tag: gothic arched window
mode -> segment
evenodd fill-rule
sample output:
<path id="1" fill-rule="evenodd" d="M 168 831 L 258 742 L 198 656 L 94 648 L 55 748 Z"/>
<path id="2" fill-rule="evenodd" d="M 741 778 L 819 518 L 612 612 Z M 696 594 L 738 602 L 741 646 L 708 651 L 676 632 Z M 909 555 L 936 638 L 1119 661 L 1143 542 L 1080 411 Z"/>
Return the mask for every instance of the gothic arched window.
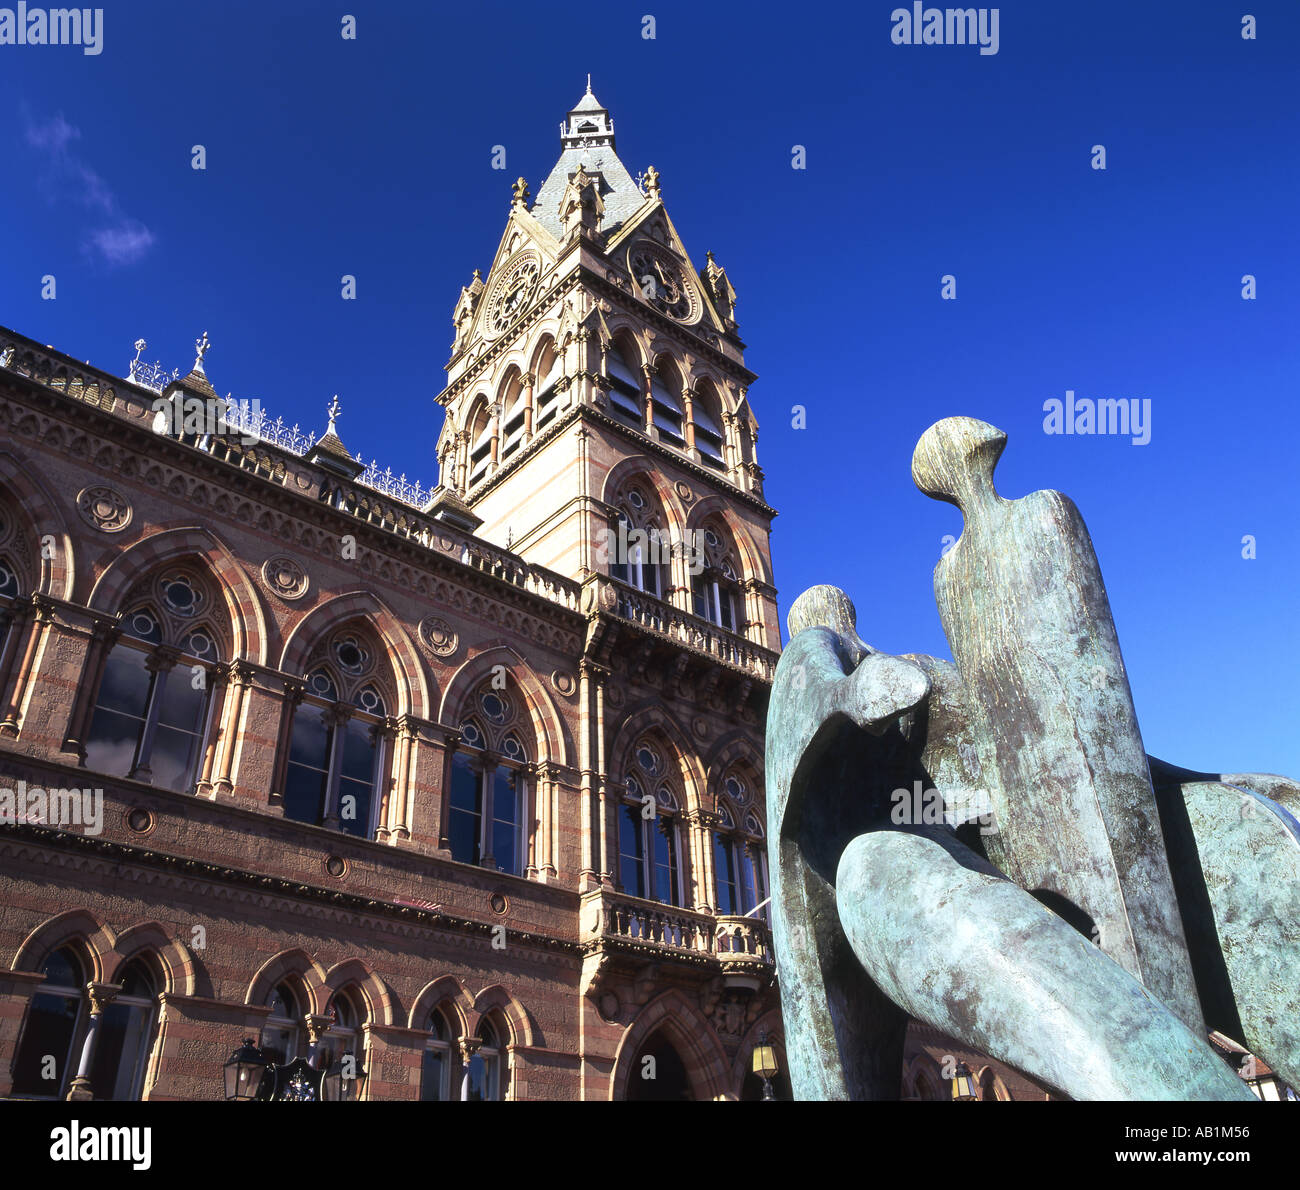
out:
<path id="1" fill-rule="evenodd" d="M 284 1065 L 297 1056 L 301 1047 L 303 1024 L 303 1014 L 294 990 L 286 983 L 281 983 L 274 988 L 267 1002 L 270 1012 L 262 1031 L 261 1048 L 266 1057 L 277 1064 Z"/>
<path id="2" fill-rule="evenodd" d="M 536 386 L 534 433 L 539 431 L 556 417 L 559 408 L 560 382 L 563 377 L 563 356 L 557 349 L 553 341 L 548 340 L 538 360 L 536 374 L 538 378 Z"/>
<path id="3" fill-rule="evenodd" d="M 144 958 L 137 958 L 128 963 L 116 977 L 121 990 L 105 1008 L 99 1027 L 90 1077 L 94 1098 L 121 1101 L 140 1099 L 157 1016 L 158 978 Z"/>
<path id="4" fill-rule="evenodd" d="M 472 410 L 467 426 L 470 445 L 468 486 L 472 487 L 487 475 L 491 465 L 491 447 L 493 426 L 492 411 L 485 397 Z"/>
<path id="5" fill-rule="evenodd" d="M 523 388 L 520 375 L 516 372 L 511 377 L 501 396 L 502 408 L 501 442 L 499 457 L 502 462 L 519 449 L 523 442 L 525 426 L 525 406 Z"/>
<path id="6" fill-rule="evenodd" d="M 86 978 L 81 962 L 71 948 L 55 950 L 40 969 L 45 978 L 32 998 L 14 1060 L 12 1093 L 16 1096 L 63 1099 L 74 1071 L 75 1054 L 74 1045 L 82 1020 Z"/>
<path id="7" fill-rule="evenodd" d="M 704 463 L 719 470 L 724 469 L 724 438 L 722 426 L 722 407 L 715 388 L 709 380 L 702 380 L 697 385 L 692 402 L 692 420 L 694 428 L 694 443 Z"/>
<path id="8" fill-rule="evenodd" d="M 748 915 L 767 899 L 768 882 L 766 853 L 763 844 L 763 831 L 757 811 L 752 804 L 753 792 L 747 775 L 734 770 L 724 779 L 717 803 L 717 823 L 713 832 L 716 904 L 719 915 Z M 768 916 L 766 906 L 758 913 L 766 920 Z"/>
<path id="9" fill-rule="evenodd" d="M 684 413 L 681 382 L 676 368 L 670 360 L 664 360 L 657 365 L 651 377 L 651 399 L 653 422 L 661 440 L 680 449 L 685 446 Z"/>
<path id="10" fill-rule="evenodd" d="M 625 781 L 627 795 L 619 808 L 619 880 L 624 893 L 673 905 L 682 905 L 682 882 L 677 819 L 680 803 L 668 780 L 661 748 L 654 742 L 644 740 L 634 748 Z"/>
<path id="11" fill-rule="evenodd" d="M 729 631 L 740 631 L 740 612 L 743 608 L 743 598 L 739 583 L 739 572 L 727 529 L 715 520 L 711 520 L 695 533 L 693 560 L 699 572 L 692 577 L 693 608 L 695 615 Z"/>
<path id="12" fill-rule="evenodd" d="M 376 659 L 378 650 L 368 635 L 354 628 L 339 631 L 311 656 L 302 700 L 294 710 L 285 775 L 283 802 L 286 818 L 337 828 L 362 838 L 373 838 L 385 755 L 385 721 L 387 701 Z"/>
<path id="13" fill-rule="evenodd" d="M 461 725 L 461 744 L 451 757 L 447 833 L 453 860 L 487 866 L 515 875 L 523 875 L 527 840 L 525 831 L 529 756 L 523 733 L 529 721 L 514 690 L 499 689 L 490 681 L 481 686 L 466 709 L 466 716 Z"/>
<path id="14" fill-rule="evenodd" d="M 640 429 L 644 429 L 644 405 L 643 390 L 640 378 L 630 361 L 638 358 L 634 348 L 629 345 L 615 342 L 609 346 L 606 353 L 606 374 L 611 386 L 608 400 L 610 411 L 623 420 Z"/>
<path id="15" fill-rule="evenodd" d="M 651 494 L 651 489 L 638 478 L 625 483 L 616 494 L 616 512 L 610 529 L 607 549 L 611 577 L 662 600 L 670 582 L 671 566 L 671 540 L 663 528 L 663 514 L 658 502 Z"/>
<path id="16" fill-rule="evenodd" d="M 481 1023 L 479 1029 L 480 1046 L 470 1059 L 465 1072 L 464 1100 L 469 1101 L 496 1101 L 503 1098 L 502 1062 L 504 1053 L 500 1032 L 491 1020 L 485 1018 Z"/>
<path id="17" fill-rule="evenodd" d="M 447 1014 L 441 1008 L 434 1008 L 426 1024 L 429 1035 L 424 1051 L 420 1095 L 421 1101 L 448 1101 L 456 1098 L 459 1091 L 459 1077 L 453 1078 L 453 1070 L 459 1067 L 459 1052 L 455 1030 L 450 1025 Z"/>
<path id="18" fill-rule="evenodd" d="M 106 659 L 86 740 L 86 765 L 89 769 L 148 782 L 175 791 L 192 791 L 207 732 L 211 681 L 221 658 L 217 632 L 204 618 L 213 605 L 208 584 L 194 572 L 179 569 L 166 571 L 142 593 L 144 600 L 127 602 L 134 609 L 120 619 L 118 640 Z"/>

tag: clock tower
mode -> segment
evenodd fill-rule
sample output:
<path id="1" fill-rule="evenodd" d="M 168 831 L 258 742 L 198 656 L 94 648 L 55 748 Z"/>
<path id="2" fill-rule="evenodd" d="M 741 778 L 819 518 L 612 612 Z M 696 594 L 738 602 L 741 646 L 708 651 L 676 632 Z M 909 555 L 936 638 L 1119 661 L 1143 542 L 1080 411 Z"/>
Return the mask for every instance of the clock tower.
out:
<path id="1" fill-rule="evenodd" d="M 534 198 L 522 177 L 515 184 L 506 226 L 485 279 L 477 269 L 452 312 L 455 331 L 446 387 L 437 399 L 447 412 L 437 449 L 441 477 L 430 510 L 523 559 L 585 583 L 599 575 L 618 581 L 610 590 L 634 597 L 647 615 L 696 617 L 750 644 L 775 651 L 780 643 L 768 540 L 774 511 L 765 501 L 756 453 L 757 423 L 747 393 L 755 377 L 746 367 L 735 315 L 736 294 L 711 252 L 703 269 L 696 269 L 665 207 L 659 172 L 651 166 L 634 179 L 617 154 L 613 120 L 589 87 L 561 124 L 561 155 Z"/>

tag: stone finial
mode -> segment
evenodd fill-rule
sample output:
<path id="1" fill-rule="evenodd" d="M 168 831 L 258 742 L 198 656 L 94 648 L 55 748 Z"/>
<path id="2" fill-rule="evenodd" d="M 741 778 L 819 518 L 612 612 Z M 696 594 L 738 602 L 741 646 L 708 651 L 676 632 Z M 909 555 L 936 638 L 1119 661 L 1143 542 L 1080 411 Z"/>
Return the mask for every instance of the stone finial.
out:
<path id="1" fill-rule="evenodd" d="M 327 434 L 336 434 L 336 420 L 342 413 L 338 395 L 335 394 L 330 405 L 327 409 L 328 421 Z"/>
<path id="2" fill-rule="evenodd" d="M 644 177 L 645 186 L 648 194 L 653 198 L 659 198 L 661 189 L 660 184 L 660 175 L 653 165 L 650 165 L 645 172 Z"/>
<path id="3" fill-rule="evenodd" d="M 519 206 L 525 205 L 530 196 L 530 190 L 524 177 L 520 176 L 513 185 L 513 201 L 514 205 Z"/>
<path id="4" fill-rule="evenodd" d="M 202 335 L 196 342 L 196 358 L 194 366 L 195 370 L 202 372 L 204 359 L 211 346 L 207 332 L 203 331 Z"/>

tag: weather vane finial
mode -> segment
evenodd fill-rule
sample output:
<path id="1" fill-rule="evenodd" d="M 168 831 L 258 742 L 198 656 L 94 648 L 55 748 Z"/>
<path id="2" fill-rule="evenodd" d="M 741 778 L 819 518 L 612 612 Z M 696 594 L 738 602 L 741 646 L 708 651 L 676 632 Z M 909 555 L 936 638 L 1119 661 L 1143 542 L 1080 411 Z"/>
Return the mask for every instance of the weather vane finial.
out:
<path id="1" fill-rule="evenodd" d="M 589 71 L 587 77 L 587 83 L 586 94 L 592 94 L 591 79 L 591 75 Z"/>
<path id="2" fill-rule="evenodd" d="M 327 434 L 336 434 L 336 428 L 335 423 L 338 416 L 341 416 L 341 408 L 337 394 L 335 394 L 330 405 L 327 410 L 329 421 L 327 429 Z"/>
<path id="3" fill-rule="evenodd" d="M 209 350 L 211 345 L 207 332 L 204 331 L 200 339 L 196 340 L 196 355 L 195 368 L 202 372 L 204 358 Z"/>

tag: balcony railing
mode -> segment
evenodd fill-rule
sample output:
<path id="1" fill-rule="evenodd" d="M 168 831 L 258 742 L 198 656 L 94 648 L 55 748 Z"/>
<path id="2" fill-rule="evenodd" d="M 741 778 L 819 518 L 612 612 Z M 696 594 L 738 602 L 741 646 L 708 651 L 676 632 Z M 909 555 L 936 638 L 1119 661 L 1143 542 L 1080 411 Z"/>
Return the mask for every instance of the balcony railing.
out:
<path id="1" fill-rule="evenodd" d="M 768 681 L 772 679 L 777 659 L 775 654 L 764 648 L 654 597 L 615 581 L 616 599 L 615 610 L 617 615 L 650 631 L 678 642 L 735 667 L 757 675 Z"/>
<path id="2" fill-rule="evenodd" d="M 724 961 L 724 966 L 736 962 L 758 968 L 774 966 L 769 926 L 760 919 L 750 917 L 720 916 L 684 909 L 601 889 L 584 895 L 581 916 L 584 942 L 595 941 L 688 955 L 707 955 Z"/>

